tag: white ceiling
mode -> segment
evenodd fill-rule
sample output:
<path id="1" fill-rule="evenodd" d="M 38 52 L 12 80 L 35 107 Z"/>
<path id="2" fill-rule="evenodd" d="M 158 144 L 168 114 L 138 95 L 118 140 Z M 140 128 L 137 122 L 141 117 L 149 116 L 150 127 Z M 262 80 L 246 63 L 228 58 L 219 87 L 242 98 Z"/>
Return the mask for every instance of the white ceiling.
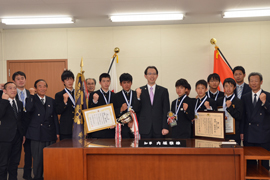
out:
<path id="1" fill-rule="evenodd" d="M 224 19 L 220 16 L 224 11 L 240 9 L 261 9 L 270 8 L 270 0 L 0 0 L 0 18 L 20 17 L 65 15 L 74 17 L 76 23 L 72 24 L 58 25 L 30 25 L 10 26 L 0 23 L 0 29 L 29 28 L 54 28 L 77 27 L 95 27 L 116 26 L 149 25 L 180 24 L 212 23 L 236 22 L 251 21 L 269 21 L 270 17 L 243 18 L 231 19 Z M 129 14 L 142 13 L 159 13 L 162 12 L 166 13 L 171 12 L 177 12 L 184 13 L 185 17 L 183 21 L 169 21 L 149 22 L 113 23 L 108 19 L 109 15 L 120 14 L 124 13 Z"/>

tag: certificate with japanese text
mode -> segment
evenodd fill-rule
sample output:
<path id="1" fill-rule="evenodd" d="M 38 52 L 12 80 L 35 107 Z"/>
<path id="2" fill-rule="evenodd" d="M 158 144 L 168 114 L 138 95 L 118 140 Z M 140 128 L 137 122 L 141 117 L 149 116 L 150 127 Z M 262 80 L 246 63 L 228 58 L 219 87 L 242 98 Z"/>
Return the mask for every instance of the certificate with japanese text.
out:
<path id="1" fill-rule="evenodd" d="M 230 134 L 235 134 L 235 120 L 229 113 L 225 113 L 225 133 L 229 135 Z M 223 111 L 224 113 L 223 107 L 218 107 L 218 111 Z"/>
<path id="2" fill-rule="evenodd" d="M 87 133 L 93 132 L 101 130 L 110 128 L 111 126 L 115 126 L 116 124 L 116 119 L 113 104 L 109 104 L 107 105 L 100 106 L 93 108 L 87 109 L 82 111 L 85 120 Z"/>
<path id="3" fill-rule="evenodd" d="M 194 124 L 194 132 L 195 138 L 200 137 L 208 138 L 221 139 L 225 139 L 225 129 L 224 116 L 225 118 L 224 112 L 198 112 L 197 119 L 195 119 Z"/>

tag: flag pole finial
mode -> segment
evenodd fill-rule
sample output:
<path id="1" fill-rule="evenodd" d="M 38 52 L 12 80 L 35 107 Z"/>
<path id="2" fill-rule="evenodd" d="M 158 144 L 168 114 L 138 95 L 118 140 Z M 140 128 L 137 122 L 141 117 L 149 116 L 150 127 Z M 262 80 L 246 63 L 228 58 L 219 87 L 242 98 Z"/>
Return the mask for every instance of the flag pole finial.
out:
<path id="1" fill-rule="evenodd" d="M 81 69 L 81 73 L 83 74 L 84 73 L 83 68 L 83 58 L 82 56 L 80 65 Z"/>
<path id="2" fill-rule="evenodd" d="M 217 42 L 218 41 L 214 38 L 211 38 L 210 42 L 213 46 L 214 44 L 216 49 L 218 48 L 216 44 Z"/>
<path id="3" fill-rule="evenodd" d="M 115 54 L 114 53 L 113 57 L 116 57 L 116 61 L 118 64 L 118 57 L 117 53 L 121 52 L 119 51 L 121 50 L 117 47 L 116 46 L 114 50 Z"/>

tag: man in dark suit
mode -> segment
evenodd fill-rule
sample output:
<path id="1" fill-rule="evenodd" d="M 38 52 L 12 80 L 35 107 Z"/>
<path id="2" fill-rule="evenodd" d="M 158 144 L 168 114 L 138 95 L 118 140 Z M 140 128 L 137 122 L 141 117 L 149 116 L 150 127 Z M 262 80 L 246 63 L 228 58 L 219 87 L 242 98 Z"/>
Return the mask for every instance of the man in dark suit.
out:
<path id="1" fill-rule="evenodd" d="M 132 76 L 128 73 L 123 73 L 119 78 L 120 82 L 120 86 L 121 85 L 123 89 L 117 93 L 116 94 L 116 105 L 115 109 L 117 119 L 118 118 L 122 115 L 129 111 L 129 108 L 133 109 L 136 112 L 138 112 L 138 104 L 137 95 L 135 91 L 131 90 L 132 80 L 133 80 Z M 128 126 L 128 124 L 124 124 L 126 125 L 122 126 L 121 131 L 122 138 L 134 138 L 133 132 L 132 134 Z"/>
<path id="2" fill-rule="evenodd" d="M 70 70 L 66 70 L 61 74 L 61 79 L 65 87 L 65 89 L 55 94 L 56 113 L 60 115 L 61 115 L 60 120 L 60 140 L 67 139 L 71 139 L 72 137 L 72 130 L 74 118 L 75 101 L 73 85 L 74 81 L 74 75 Z"/>
<path id="3" fill-rule="evenodd" d="M 0 100 L 2 97 L 4 86 L 4 84 L 0 84 Z"/>
<path id="4" fill-rule="evenodd" d="M 241 97 L 245 94 L 249 92 L 251 92 L 251 87 L 250 89 L 249 85 L 244 82 L 244 79 L 246 75 L 245 73 L 245 69 L 241 66 L 236 66 L 233 70 L 234 80 L 235 78 L 236 84 L 236 90 L 235 88 L 234 92 L 239 99 L 241 99 Z"/>
<path id="5" fill-rule="evenodd" d="M 236 89 L 236 84 L 233 78 L 226 78 L 223 83 L 225 97 L 218 98 L 217 103 L 217 107 L 222 106 L 226 116 L 225 119 L 230 115 L 235 119 L 235 134 L 229 135 L 226 134 L 225 137 L 227 140 L 231 139 L 235 140 L 240 146 L 241 141 L 240 136 L 240 124 L 242 119 L 243 107 L 242 102 L 234 93 L 235 87 Z"/>
<path id="6" fill-rule="evenodd" d="M 169 97 L 168 90 L 165 88 L 156 84 L 156 80 L 158 77 L 158 69 L 154 66 L 148 66 L 145 71 L 144 75 L 147 80 L 147 85 L 141 87 L 136 89 L 138 101 L 140 106 L 139 119 L 138 117 L 139 123 L 139 131 L 142 138 L 161 138 L 169 133 L 167 121 L 167 114 L 170 110 Z"/>
<path id="7" fill-rule="evenodd" d="M 88 107 L 91 108 L 109 104 L 113 102 L 113 106 L 116 107 L 116 104 L 115 93 L 109 90 L 109 88 L 111 81 L 110 75 L 107 73 L 102 73 L 99 78 L 99 82 L 101 86 L 102 87 L 98 90 L 91 93 L 89 97 L 89 103 Z M 115 130 L 113 125 L 111 128 L 98 131 L 94 132 L 88 134 L 88 138 L 114 138 L 115 136 Z"/>
<path id="8" fill-rule="evenodd" d="M 55 111 L 55 104 L 54 100 L 50 97 L 46 96 L 47 88 L 47 84 L 45 80 L 40 79 L 35 82 L 34 87 L 29 89 L 31 95 L 26 101 L 26 111 L 30 113 L 30 117 L 31 119 L 26 135 L 27 138 L 31 139 L 31 150 L 33 158 L 33 167 L 34 179 L 43 179 L 43 148 L 44 148 L 56 142 L 59 137 L 59 126 L 56 112 Z M 34 94 L 36 90 L 37 94 Z"/>
<path id="9" fill-rule="evenodd" d="M 12 76 L 12 78 L 17 87 L 17 92 L 16 99 L 21 101 L 23 103 L 23 107 L 25 114 L 24 118 L 25 126 L 26 129 L 24 130 L 27 130 L 29 123 L 30 119 L 29 118 L 29 113 L 25 111 L 26 98 L 31 96 L 29 90 L 25 89 L 26 81 L 26 77 L 25 73 L 21 71 L 16 71 Z M 23 143 L 25 155 L 24 161 L 25 161 L 24 167 L 23 178 L 26 179 L 32 179 L 31 175 L 32 167 L 32 162 L 31 145 L 31 141 L 30 139 L 26 139 L 24 145 Z"/>
<path id="10" fill-rule="evenodd" d="M 9 174 L 9 179 L 12 180 L 17 179 L 17 171 L 20 160 L 21 153 L 22 143 L 24 143 L 25 139 L 24 135 L 25 133 L 22 120 L 23 120 L 23 104 L 15 98 L 17 93 L 16 86 L 13 82 L 7 82 L 4 86 L 3 94 L 2 95 L 2 99 L 0 99 L 0 110 L 1 108 L 0 115 L 0 180 L 7 180 L 7 171 Z"/>
<path id="11" fill-rule="evenodd" d="M 243 125 L 241 130 L 244 135 L 244 146 L 257 146 L 262 147 L 270 151 L 270 93 L 265 91 L 260 88 L 263 82 L 262 74 L 256 72 L 252 72 L 254 73 L 249 74 L 248 81 L 249 79 L 249 86 L 251 87 L 252 91 L 242 96 L 241 101 L 242 99 L 244 109 L 243 114 Z M 269 160 L 264 160 L 266 161 L 262 161 L 262 165 L 269 171 Z M 251 161 L 247 163 L 252 163 Z"/>
<path id="12" fill-rule="evenodd" d="M 208 76 L 207 80 L 209 87 L 209 91 L 207 92 L 207 96 L 215 101 L 217 101 L 218 98 L 223 97 L 224 97 L 224 93 L 218 90 L 218 88 L 220 84 L 220 77 L 217 73 L 213 73 Z"/>

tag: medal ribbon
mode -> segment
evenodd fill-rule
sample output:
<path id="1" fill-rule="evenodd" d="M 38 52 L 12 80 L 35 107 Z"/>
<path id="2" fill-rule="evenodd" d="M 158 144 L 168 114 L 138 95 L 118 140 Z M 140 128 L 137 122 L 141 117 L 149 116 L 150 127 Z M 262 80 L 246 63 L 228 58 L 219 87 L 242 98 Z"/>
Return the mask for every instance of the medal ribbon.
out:
<path id="1" fill-rule="evenodd" d="M 218 91 L 215 98 L 215 101 L 217 101 L 217 98 L 219 94 L 219 91 Z M 210 93 L 210 89 L 208 92 L 208 97 L 211 98 Z"/>
<path id="2" fill-rule="evenodd" d="M 132 100 L 132 90 L 129 91 L 131 91 L 130 94 L 130 98 L 129 103 L 126 96 L 123 90 L 122 89 L 122 93 L 128 106 L 127 112 L 128 111 L 129 111 L 130 106 L 131 108 Z"/>
<path id="3" fill-rule="evenodd" d="M 138 123 L 137 117 L 135 112 L 133 112 L 135 111 L 131 109 L 130 111 L 132 119 L 133 119 L 133 124 L 132 128 L 134 131 L 133 130 L 134 134 L 135 141 L 140 139 L 140 137 Z"/>
<path id="4" fill-rule="evenodd" d="M 109 91 L 109 97 L 108 102 L 102 90 L 100 88 L 100 91 L 102 94 L 107 105 L 108 104 L 110 103 L 111 95 L 111 91 Z"/>
<path id="5" fill-rule="evenodd" d="M 223 104 L 223 110 L 225 111 L 225 115 L 228 117 L 227 113 L 228 113 L 226 110 L 226 97 L 224 97 Z M 233 98 L 234 100 L 235 94 L 231 97 L 230 101 L 232 102 Z"/>
<path id="6" fill-rule="evenodd" d="M 66 87 L 65 89 L 66 93 L 70 96 L 69 97 L 73 104 L 73 108 L 75 108 L 75 100 L 74 99 L 76 98 L 72 97 L 72 95 L 70 93 L 67 89 Z M 74 94 L 75 94 L 75 93 L 74 92 Z"/>
<path id="7" fill-rule="evenodd" d="M 185 95 L 182 99 L 177 109 L 177 103 L 179 98 L 177 99 L 175 107 L 175 115 L 177 115 L 179 111 L 181 104 L 182 106 L 183 101 L 186 97 L 188 95 Z"/>
<path id="8" fill-rule="evenodd" d="M 207 98 L 207 96 L 205 96 L 205 97 L 198 107 L 197 109 L 196 109 L 198 101 L 196 101 L 195 109 L 195 113 L 196 115 L 198 110 L 206 100 Z"/>

